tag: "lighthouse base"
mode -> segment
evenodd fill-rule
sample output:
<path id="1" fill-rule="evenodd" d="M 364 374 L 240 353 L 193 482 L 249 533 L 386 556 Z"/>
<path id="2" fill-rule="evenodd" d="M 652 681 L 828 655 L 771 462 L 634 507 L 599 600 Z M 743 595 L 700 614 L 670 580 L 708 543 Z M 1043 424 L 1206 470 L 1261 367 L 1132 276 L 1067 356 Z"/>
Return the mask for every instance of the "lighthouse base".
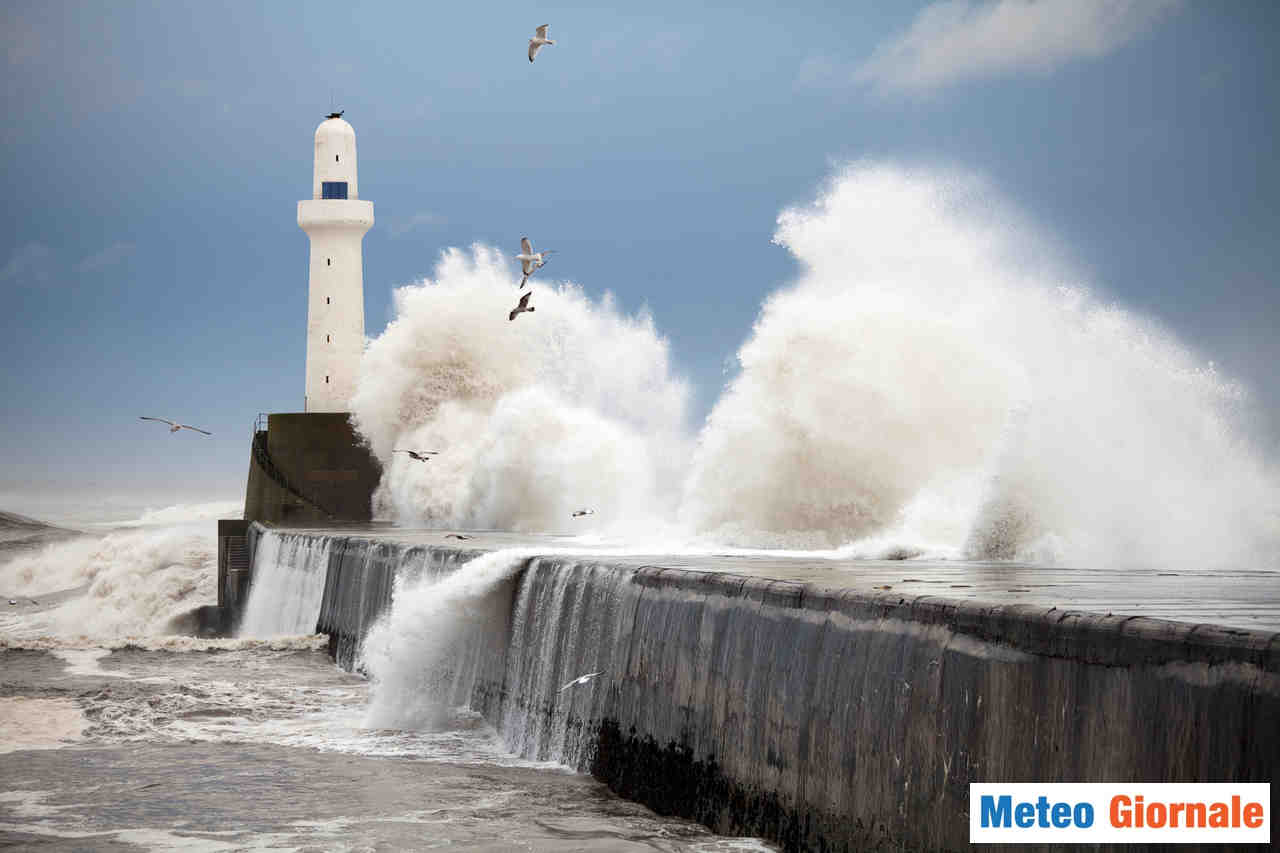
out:
<path id="1" fill-rule="evenodd" d="M 253 434 L 245 501 L 244 519 L 271 524 L 309 524 L 342 521 L 370 521 L 372 516 L 372 497 L 380 478 L 381 466 L 359 439 L 350 423 L 348 413 L 277 413 L 258 417 Z"/>

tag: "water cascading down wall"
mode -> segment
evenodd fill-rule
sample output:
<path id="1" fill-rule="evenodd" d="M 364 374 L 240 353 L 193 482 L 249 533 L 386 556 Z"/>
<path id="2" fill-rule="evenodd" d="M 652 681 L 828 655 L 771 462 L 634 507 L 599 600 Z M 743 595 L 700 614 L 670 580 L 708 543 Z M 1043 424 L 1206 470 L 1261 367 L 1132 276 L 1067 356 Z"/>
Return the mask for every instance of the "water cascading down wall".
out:
<path id="1" fill-rule="evenodd" d="M 620 794 L 665 813 L 693 818 L 724 834 L 763 836 L 790 850 L 960 850 L 968 847 L 968 784 L 975 781 L 1269 781 L 1280 765 L 1280 635 L 1155 620 L 866 593 L 726 574 L 630 565 L 624 561 L 515 555 L 510 570 L 472 589 L 473 601 L 448 603 L 459 623 L 451 642 L 446 698 L 482 712 L 516 754 L 588 771 Z M 342 666 L 358 666 L 360 641 L 392 606 L 398 589 L 460 574 L 481 552 L 460 547 L 410 546 L 371 538 L 268 531 L 253 525 L 254 584 L 275 585 L 310 601 L 292 626 L 314 619 Z M 584 686 L 560 691 L 566 682 L 596 670 L 603 674 Z"/>

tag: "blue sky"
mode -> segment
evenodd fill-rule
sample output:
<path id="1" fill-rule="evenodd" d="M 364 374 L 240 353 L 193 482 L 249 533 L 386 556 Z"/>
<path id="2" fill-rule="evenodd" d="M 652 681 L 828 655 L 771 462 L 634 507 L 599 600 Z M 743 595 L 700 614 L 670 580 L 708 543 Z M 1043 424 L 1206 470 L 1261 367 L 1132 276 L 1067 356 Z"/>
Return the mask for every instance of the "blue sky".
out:
<path id="1" fill-rule="evenodd" d="M 597 294 L 610 290 L 628 312 L 647 306 L 696 392 L 696 420 L 712 405 L 765 296 L 795 275 L 788 253 L 769 242 L 780 209 L 810 200 L 836 164 L 859 157 L 955 167 L 981 174 L 1055 240 L 1101 294 L 1159 320 L 1254 391 L 1269 446 L 1280 445 L 1280 335 L 1280 169 L 1274 156 L 1280 129 L 1280 7 L 1273 3 L 1119 3 L 1108 0 L 918 4 L 800 3 L 791 5 L 652 3 L 621 13 L 590 4 L 258 3 L 8 3 L 3 6 L 3 226 L 0 230 L 0 290 L 6 298 L 0 494 L 77 489 L 233 498 L 242 492 L 254 414 L 301 409 L 304 370 L 307 238 L 295 225 L 296 202 L 310 193 L 312 132 L 334 102 L 359 134 L 361 196 L 374 201 L 377 223 L 364 242 L 367 333 L 377 335 L 389 318 L 391 289 L 429 274 L 442 247 L 482 242 L 509 247 L 524 232 L 561 250 L 556 271 Z M 138 426 L 137 414 L 175 416 L 215 431 L 211 440 L 168 441 Z M 558 42 L 530 66 L 523 53 L 533 27 L 547 22 Z"/>

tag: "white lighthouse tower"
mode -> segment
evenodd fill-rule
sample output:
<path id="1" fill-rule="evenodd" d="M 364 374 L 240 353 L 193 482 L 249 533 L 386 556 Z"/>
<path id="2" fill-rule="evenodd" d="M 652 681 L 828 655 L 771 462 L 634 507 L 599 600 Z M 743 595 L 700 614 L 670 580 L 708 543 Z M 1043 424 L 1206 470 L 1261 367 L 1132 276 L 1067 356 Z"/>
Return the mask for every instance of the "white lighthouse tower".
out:
<path id="1" fill-rule="evenodd" d="M 362 239 L 374 222 L 373 203 L 358 199 L 356 140 L 354 130 L 338 113 L 331 114 L 316 129 L 312 199 L 298 202 L 297 222 L 310 238 L 310 253 L 305 412 L 346 412 L 354 390 L 364 342 Z"/>

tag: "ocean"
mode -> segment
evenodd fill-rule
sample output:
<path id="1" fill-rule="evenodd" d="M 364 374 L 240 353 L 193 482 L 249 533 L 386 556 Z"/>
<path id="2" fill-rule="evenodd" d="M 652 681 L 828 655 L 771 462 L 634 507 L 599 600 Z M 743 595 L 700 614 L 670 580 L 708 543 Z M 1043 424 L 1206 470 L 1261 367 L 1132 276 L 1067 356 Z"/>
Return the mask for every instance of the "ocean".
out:
<path id="1" fill-rule="evenodd" d="M 260 635 L 210 641 L 173 633 L 183 613 L 216 600 L 214 518 L 236 507 L 219 503 L 165 508 L 130 520 L 94 521 L 80 513 L 72 530 L 5 515 L 0 574 L 0 848 L 45 850 L 348 851 L 417 849 L 508 850 L 773 850 L 761 840 L 718 837 L 697 823 L 665 817 L 616 796 L 596 780 L 553 763 L 522 760 L 507 752 L 499 735 L 471 710 L 459 708 L 434 716 L 429 729 L 369 728 L 371 688 L 365 677 L 340 670 L 327 655 L 325 637 L 278 632 L 297 624 L 297 614 L 256 615 Z"/>

